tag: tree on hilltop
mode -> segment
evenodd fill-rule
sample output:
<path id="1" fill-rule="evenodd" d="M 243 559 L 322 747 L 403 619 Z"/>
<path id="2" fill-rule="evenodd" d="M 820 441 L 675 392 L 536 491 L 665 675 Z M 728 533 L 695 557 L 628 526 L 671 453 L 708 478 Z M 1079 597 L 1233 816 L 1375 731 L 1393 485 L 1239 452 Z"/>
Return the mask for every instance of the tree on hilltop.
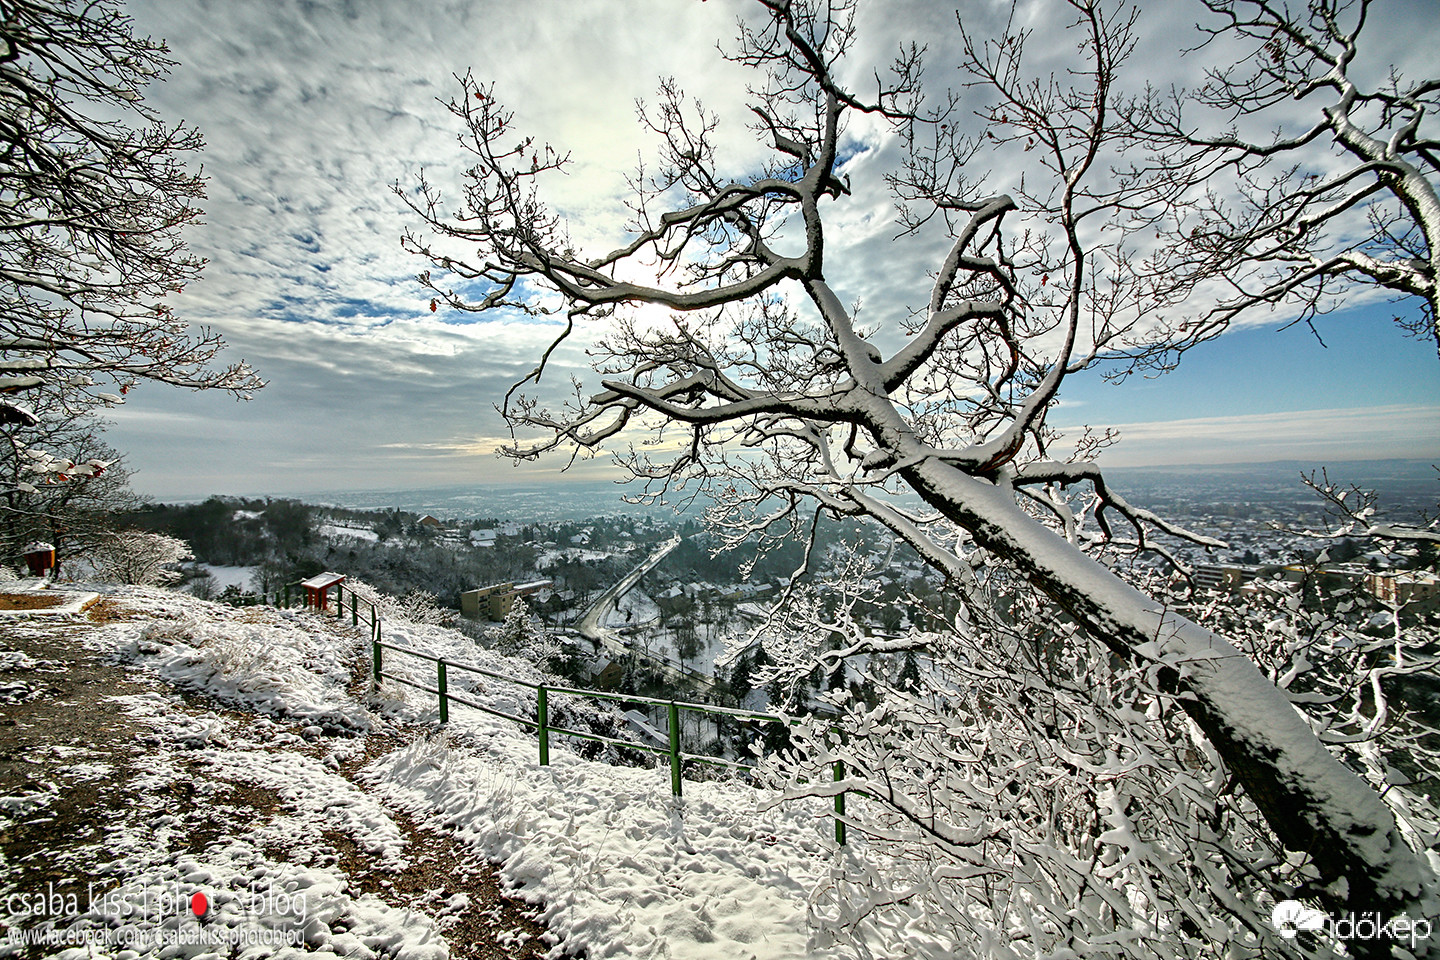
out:
<path id="1" fill-rule="evenodd" d="M 893 725 L 858 719 L 854 730 L 874 737 L 824 756 L 853 762 L 851 779 L 830 789 L 863 789 L 895 813 L 895 826 L 923 837 L 947 878 L 1026 891 L 1016 904 L 996 891 L 943 914 L 951 931 L 994 918 L 990 937 L 1021 939 L 1037 953 L 1072 953 L 1084 942 L 1147 954 L 1142 933 L 1122 947 L 1113 933 L 1143 926 L 1183 956 L 1224 949 L 1223 942 L 1277 945 L 1276 932 L 1227 882 L 1278 900 L 1291 892 L 1332 911 L 1382 914 L 1425 912 L 1436 880 L 1387 800 L 1333 754 L 1236 636 L 1225 636 L 1177 613 L 1158 589 L 1146 593 L 1098 558 L 1117 549 L 1161 552 L 1154 531 L 1220 546 L 1133 505 L 1108 484 L 1096 461 L 1110 436 L 1088 434 L 1066 447 L 1046 420 L 1067 378 L 1117 361 L 1171 363 L 1192 331 L 1166 316 L 1226 308 L 1198 305 L 1233 260 L 1172 229 L 1179 196 L 1205 188 L 1204 168 L 1179 170 L 1169 179 L 1146 165 L 1118 166 L 1119 151 L 1137 145 L 1139 106 L 1125 103 L 1117 83 L 1136 42 L 1137 11 L 1072 0 L 1077 57 L 1065 76 L 1031 76 L 1026 30 L 979 38 L 957 24 L 966 88 L 927 99 L 921 81 L 923 50 L 905 47 L 889 70 L 853 87 L 844 81 L 854 35 L 850 5 L 759 0 L 731 58 L 756 70 L 752 125 L 772 153 L 763 169 L 738 177 L 719 153 L 716 120 L 669 82 L 642 116 L 658 136 L 661 162 L 635 180 L 629 234 L 609 253 L 576 251 L 560 216 L 548 210 L 537 186 L 569 156 L 517 133 L 491 87 L 467 79 L 450 108 L 463 124 L 472 162 L 461 208 L 453 217 L 434 187 L 403 195 L 445 249 L 418 234 L 405 245 L 434 263 L 422 277 L 437 299 L 457 308 L 560 318 L 563 331 L 503 407 L 517 439 L 509 454 L 523 459 L 557 450 L 595 452 L 628 433 L 660 439 L 616 453 L 650 497 L 701 484 L 717 503 L 711 525 L 731 543 L 757 542 L 762 550 L 784 534 L 807 536 L 818 517 L 865 517 L 884 525 L 948 578 L 947 592 L 964 602 L 949 638 L 939 634 L 880 640 L 856 632 L 835 653 L 814 650 L 813 638 L 850 629 L 800 592 L 786 620 L 812 664 L 928 646 L 933 669 L 954 671 L 954 696 L 911 697 Z M 852 188 L 847 123 L 886 124 L 905 157 L 886 178 L 901 207 L 892 263 L 858 263 L 839 255 L 829 226 L 845 215 Z M 990 759 L 1019 772 L 988 794 L 966 786 L 965 776 L 988 776 L 983 755 L 953 775 L 919 772 L 901 742 L 906 727 L 932 727 L 935 738 L 996 728 L 1014 741 Z M 1185 818 L 1145 855 L 1130 841 L 1147 812 L 1142 795 L 1124 795 L 1126 757 L 1157 755 L 1164 745 L 1165 764 L 1143 795 L 1152 799 L 1187 790 Z M 557 346 L 584 333 L 601 385 L 557 405 L 519 391 L 536 388 Z M 853 273 L 870 269 L 892 284 L 890 296 L 918 299 L 923 305 L 901 321 L 871 323 L 840 292 Z M 928 289 L 899 291 L 903 263 L 931 255 Z M 1017 170 L 1008 192 L 987 187 L 992 168 Z M 1146 857 L 1169 858 L 1155 873 L 1134 872 Z M 1202 890 L 1219 927 L 1188 899 Z M 668 307 L 668 321 L 635 305 Z M 456 240 L 475 251 L 471 258 L 454 255 Z M 1297 875 L 1281 869 L 1291 858 L 1305 866 Z"/>
<path id="2" fill-rule="evenodd" d="M 196 389 L 219 389 L 243 398 L 263 384 L 244 361 L 224 366 L 214 364 L 222 340 L 209 330 L 191 331 L 166 301 L 199 275 L 204 261 L 186 250 L 180 231 L 199 217 L 204 178 L 185 164 L 203 144 L 199 133 L 187 125 L 165 125 L 143 99 L 144 88 L 174 66 L 165 44 L 134 35 L 131 22 L 114 3 L 71 0 L 5 0 L 0 5 L 0 199 L 0 425 L 29 426 L 42 419 L 67 420 L 99 406 L 116 405 L 130 389 L 147 380 Z M 35 456 L 20 490 L 59 476 L 92 476 L 106 465 Z"/>
<path id="3" fill-rule="evenodd" d="M 1368 287 L 1419 309 L 1394 316 L 1408 332 L 1440 348 L 1440 158 L 1434 126 L 1440 103 L 1440 77 L 1406 78 L 1392 68 L 1379 78 L 1362 57 L 1361 33 L 1383 8 L 1367 0 L 1310 2 L 1302 11 L 1266 0 L 1201 0 L 1210 17 L 1202 22 L 1202 48 L 1238 42 L 1250 55 L 1208 69 L 1203 83 L 1189 89 L 1150 91 L 1130 107 L 1134 135 L 1154 153 L 1136 172 L 1163 189 L 1150 219 L 1162 238 L 1154 268 L 1179 290 L 1218 279 L 1224 281 L 1211 308 L 1176 314 L 1149 335 L 1163 358 L 1218 334 L 1241 314 L 1283 303 L 1295 314 L 1291 323 L 1308 323 Z"/>
<path id="4" fill-rule="evenodd" d="M 129 488 L 129 474 L 120 454 L 101 440 L 102 426 L 91 414 L 60 420 L 46 418 L 30 426 L 10 425 L 10 444 L 0 445 L 0 537 L 0 558 L 18 558 L 27 542 L 38 540 L 53 543 L 58 557 L 67 562 L 92 554 L 95 549 L 109 542 L 116 514 L 129 514 L 139 509 L 144 501 Z M 62 463 L 101 463 L 106 466 L 96 476 L 56 476 L 53 482 L 39 482 L 34 469 L 37 459 L 24 451 L 38 452 L 41 457 Z"/>

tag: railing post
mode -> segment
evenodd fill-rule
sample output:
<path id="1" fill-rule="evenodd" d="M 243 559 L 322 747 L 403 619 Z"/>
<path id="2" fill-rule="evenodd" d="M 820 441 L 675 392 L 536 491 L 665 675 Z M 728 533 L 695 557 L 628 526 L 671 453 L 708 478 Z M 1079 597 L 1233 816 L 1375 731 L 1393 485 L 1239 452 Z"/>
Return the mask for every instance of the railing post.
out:
<path id="1" fill-rule="evenodd" d="M 542 685 L 537 688 L 537 715 L 540 765 L 549 766 L 549 736 L 548 713 L 548 690 Z"/>
<path id="2" fill-rule="evenodd" d="M 841 792 L 836 794 L 834 801 L 835 821 L 834 826 L 837 845 L 846 846 L 846 825 L 843 819 L 845 815 L 845 793 Z M 836 782 L 843 781 L 845 774 L 845 766 L 843 761 L 837 760 L 834 764 L 834 777 Z"/>
<path id="3" fill-rule="evenodd" d="M 679 709 L 676 701 L 670 701 L 668 707 L 669 753 L 671 770 L 672 794 L 679 798 L 682 794 L 681 757 L 680 744 L 679 715 Z"/>
<path id="4" fill-rule="evenodd" d="M 343 583 L 338 582 L 335 584 L 337 592 L 336 598 L 337 610 L 337 619 L 343 615 L 344 597 L 344 592 Z"/>
<path id="5" fill-rule="evenodd" d="M 352 590 L 351 598 L 352 627 L 358 627 L 358 597 Z"/>
<path id="6" fill-rule="evenodd" d="M 376 609 L 372 602 L 370 609 L 370 627 L 372 638 L 378 641 L 379 635 L 376 612 Z"/>
<path id="7" fill-rule="evenodd" d="M 372 642 L 372 670 L 374 682 L 378 685 L 382 678 L 382 647 L 377 637 Z"/>
<path id="8" fill-rule="evenodd" d="M 444 724 L 448 722 L 447 674 L 445 660 L 437 660 L 437 686 L 439 698 L 439 713 L 440 723 Z"/>
<path id="9" fill-rule="evenodd" d="M 283 609 L 288 609 L 291 604 L 291 585 L 287 583 L 284 586 L 284 598 Z"/>

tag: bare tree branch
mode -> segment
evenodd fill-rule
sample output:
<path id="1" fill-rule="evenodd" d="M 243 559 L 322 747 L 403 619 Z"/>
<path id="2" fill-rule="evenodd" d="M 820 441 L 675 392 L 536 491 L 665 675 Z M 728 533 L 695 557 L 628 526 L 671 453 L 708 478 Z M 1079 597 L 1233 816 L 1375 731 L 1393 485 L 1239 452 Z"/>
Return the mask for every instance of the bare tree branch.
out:
<path id="1" fill-rule="evenodd" d="M 1380 797 L 1327 750 L 1281 690 L 1234 643 L 1134 587 L 1090 554 L 1062 490 L 1083 483 L 1095 490 L 1102 532 L 1108 510 L 1127 518 L 1143 546 L 1145 527 L 1187 535 L 1112 491 L 1093 462 L 1059 464 L 1049 449 L 1059 441 L 1046 422 L 1067 377 L 1105 362 L 1142 336 L 1142 321 L 1191 293 L 1252 234 L 1265 240 L 1253 262 L 1309 271 L 1311 248 L 1295 227 L 1270 229 L 1270 213 L 1235 235 L 1218 228 L 1177 239 L 1157 258 L 1142 241 L 1221 165 L 1209 145 L 1183 144 L 1190 172 L 1112 171 L 1104 161 L 1136 137 L 1189 131 L 1174 113 L 1118 111 L 1117 75 L 1134 48 L 1136 12 L 1081 0 L 1071 2 L 1078 56 L 1066 76 L 1031 77 L 1021 29 L 993 39 L 960 34 L 967 87 L 926 108 L 920 95 L 919 54 L 903 55 L 873 100 L 848 92 L 836 73 L 854 36 L 850 5 L 761 0 L 762 24 L 743 26 L 737 60 L 767 73 L 752 102 L 757 134 L 778 158 L 748 180 L 720 176 L 707 113 L 691 118 L 674 83 L 665 84 L 651 129 L 662 138 L 660 171 L 637 179 L 630 239 L 613 251 L 593 256 L 572 248 L 561 219 L 539 203 L 536 181 L 564 164 L 563 155 L 513 133 L 491 90 L 466 77 L 453 105 L 475 163 L 459 213 L 447 216 L 429 184 L 408 201 L 431 233 L 468 244 L 474 254 L 463 263 L 411 235 L 405 245 L 433 262 L 420 280 L 453 304 L 568 317 L 562 339 L 585 333 L 604 391 L 576 390 L 561 410 L 518 394 L 505 408 L 514 430 L 547 438 L 512 450 L 517 457 L 565 447 L 590 453 L 628 429 L 649 437 L 657 420 L 681 429 L 684 443 L 652 441 L 619 459 L 654 497 L 687 483 L 702 485 L 718 504 L 711 519 L 735 540 L 803 529 L 802 502 L 833 516 L 869 516 L 914 546 L 996 625 L 1003 620 L 973 583 L 975 563 L 997 562 L 1029 583 L 1068 618 L 1063 643 L 1094 640 L 1176 706 L 1250 798 L 1279 845 L 1308 857 L 1328 909 L 1391 914 L 1424 904 L 1435 882 Z M 947 247 L 928 290 L 914 292 L 926 307 L 896 330 L 867 329 L 836 291 L 844 271 L 875 268 L 827 258 L 826 218 L 847 201 L 849 188 L 837 170 L 845 118 L 859 110 L 890 119 L 909 156 L 890 182 L 903 206 L 896 258 L 941 232 Z M 986 152 L 1026 166 L 1020 190 L 999 196 L 963 174 Z M 1291 225 L 1366 201 L 1364 177 L 1347 177 L 1339 190 L 1320 189 L 1301 212 L 1281 215 Z M 1259 84 L 1245 102 L 1273 102 L 1281 83 L 1316 79 L 1290 71 L 1287 52 L 1276 69 L 1261 60 Z M 960 138 L 950 127 L 969 96 L 983 125 L 981 143 Z M 1144 348 L 1173 352 L 1194 345 L 1192 330 L 1168 329 Z M 654 304 L 675 311 L 668 323 L 628 316 L 629 304 Z M 936 519 L 926 522 L 896 501 L 901 492 L 917 495 Z M 944 528 L 964 534 L 966 557 L 939 541 Z M 454 278 L 476 292 L 463 297 L 445 285 Z M 1392 193 L 1391 168 L 1375 168 Z M 1215 317 L 1240 302 L 1221 298 Z"/>

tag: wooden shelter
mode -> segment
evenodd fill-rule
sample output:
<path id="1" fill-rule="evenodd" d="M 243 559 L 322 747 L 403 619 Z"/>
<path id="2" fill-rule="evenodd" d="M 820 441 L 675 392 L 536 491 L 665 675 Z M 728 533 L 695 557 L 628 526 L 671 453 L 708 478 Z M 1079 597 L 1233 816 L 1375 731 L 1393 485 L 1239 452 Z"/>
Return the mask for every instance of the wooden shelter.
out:
<path id="1" fill-rule="evenodd" d="M 306 605 L 318 610 L 328 610 L 328 591 L 330 587 L 340 584 L 346 579 L 345 575 L 332 572 L 324 572 L 304 581 L 300 584 L 306 590 Z"/>

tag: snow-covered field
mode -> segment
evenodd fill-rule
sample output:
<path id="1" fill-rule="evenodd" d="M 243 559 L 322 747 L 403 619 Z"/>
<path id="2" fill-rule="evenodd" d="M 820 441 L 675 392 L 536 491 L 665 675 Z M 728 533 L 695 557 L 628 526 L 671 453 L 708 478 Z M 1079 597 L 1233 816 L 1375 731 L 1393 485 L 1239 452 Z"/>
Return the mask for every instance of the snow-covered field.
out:
<path id="1" fill-rule="evenodd" d="M 343 524 L 335 522 L 320 523 L 316 529 L 318 535 L 329 540 L 342 539 L 350 539 L 359 541 L 374 542 L 378 541 L 379 537 L 375 531 L 365 526 Z"/>
<path id="2" fill-rule="evenodd" d="M 307 853 L 327 830 L 342 829 L 378 862 L 408 856 L 395 821 L 399 811 L 495 860 L 506 883 L 542 908 L 541 921 L 558 937 L 552 956 L 731 959 L 859 956 L 850 946 L 817 949 L 810 940 L 808 894 L 842 869 L 828 819 L 818 802 L 779 803 L 777 796 L 739 782 L 686 782 L 684 800 L 671 797 L 668 769 L 615 766 L 583 758 L 556 742 L 548 768 L 539 766 L 534 735 L 507 721 L 456 705 L 445 730 L 438 729 L 434 696 L 389 682 L 376 693 L 355 682 L 367 645 L 364 637 L 345 639 L 304 612 L 261 609 L 240 611 L 162 590 L 127 588 L 123 600 L 138 616 L 95 628 L 87 642 L 182 689 L 257 715 L 242 723 L 229 714 L 177 715 L 161 695 L 119 698 L 114 707 L 155 730 L 161 744 L 145 762 L 157 785 L 189 780 L 199 795 L 218 794 L 220 782 L 242 780 L 285 801 L 283 812 L 250 830 L 229 832 L 181 858 L 157 855 L 155 836 L 183 827 L 163 809 L 155 810 L 151 830 L 115 840 L 111 872 L 131 905 L 204 891 L 211 905 L 203 926 L 184 908 L 159 915 L 104 903 L 67 920 L 71 931 L 132 928 L 135 953 L 104 945 L 75 946 L 60 956 L 214 956 L 216 938 L 243 945 L 238 956 L 270 956 L 288 936 L 297 956 L 438 958 L 449 956 L 444 917 L 467 908 L 464 895 L 443 900 L 428 912 L 397 908 L 348 887 L 332 856 Z M 453 630 L 388 620 L 386 640 L 476 663 L 521 680 L 534 677 L 533 667 L 482 650 Z M 533 697 L 527 688 L 452 671 L 449 687 L 503 711 L 523 710 Z M 363 756 L 367 736 L 412 732 L 408 743 L 371 761 L 351 780 L 337 773 L 344 762 Z M 429 681 L 433 666 L 391 654 L 386 666 Z M 282 749 L 309 744 L 310 754 Z"/>
<path id="3" fill-rule="evenodd" d="M 236 566 L 201 564 L 200 568 L 207 572 L 215 579 L 218 591 L 233 585 L 243 590 L 250 590 L 253 575 L 260 568 L 253 566 Z"/>

